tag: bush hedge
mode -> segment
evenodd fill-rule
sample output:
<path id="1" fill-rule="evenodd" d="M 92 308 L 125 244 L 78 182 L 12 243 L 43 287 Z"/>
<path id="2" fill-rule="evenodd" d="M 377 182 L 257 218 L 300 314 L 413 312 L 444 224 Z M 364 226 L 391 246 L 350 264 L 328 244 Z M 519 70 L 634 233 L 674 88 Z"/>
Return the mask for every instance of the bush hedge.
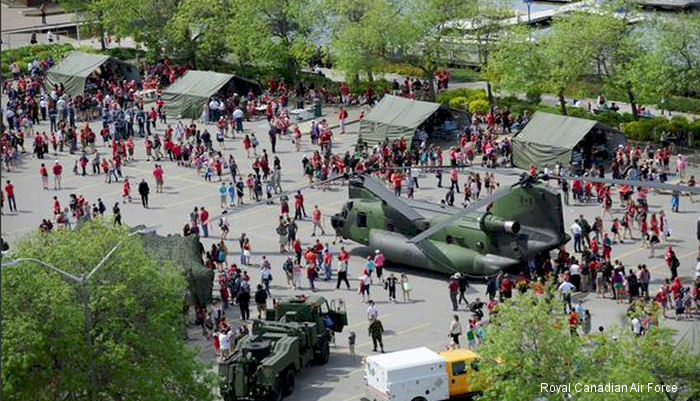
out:
<path id="1" fill-rule="evenodd" d="M 472 114 L 484 114 L 488 113 L 490 109 L 490 105 L 488 101 L 487 100 L 479 99 L 475 99 L 477 100 L 472 100 L 469 104 L 469 112 Z"/>
<path id="2" fill-rule="evenodd" d="M 1 54 L 1 63 L 0 67 L 3 78 L 11 76 L 10 65 L 16 61 L 22 70 L 26 71 L 27 65 L 35 60 L 48 59 L 50 56 L 56 63 L 64 58 L 70 51 L 74 50 L 73 46 L 69 44 L 52 44 L 50 45 L 40 45 L 28 46 L 7 50 L 3 50 Z"/>
<path id="3" fill-rule="evenodd" d="M 465 97 L 458 96 L 458 97 L 451 98 L 448 103 L 451 108 L 459 110 L 468 110 L 469 102 L 469 98 Z"/>
<path id="4" fill-rule="evenodd" d="M 668 110 L 687 113 L 700 114 L 700 99 L 685 97 L 670 96 L 672 97 L 667 98 L 667 103 L 666 107 Z M 661 108 L 660 104 L 656 107 Z"/>
<path id="5" fill-rule="evenodd" d="M 437 95 L 437 102 L 443 104 L 449 104 L 452 99 L 458 97 L 462 97 L 468 99 L 470 102 L 474 100 L 486 100 L 488 96 L 484 90 L 480 89 L 474 90 L 475 89 L 459 88 L 461 89 L 448 90 L 441 93 Z"/>

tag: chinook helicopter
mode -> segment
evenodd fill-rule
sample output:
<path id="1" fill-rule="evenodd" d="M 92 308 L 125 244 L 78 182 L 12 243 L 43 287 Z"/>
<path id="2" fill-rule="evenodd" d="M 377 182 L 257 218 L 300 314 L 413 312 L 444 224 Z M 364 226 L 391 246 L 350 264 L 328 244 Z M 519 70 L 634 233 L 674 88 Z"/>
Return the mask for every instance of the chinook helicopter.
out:
<path id="1" fill-rule="evenodd" d="M 532 259 L 548 253 L 566 243 L 571 237 L 565 233 L 562 203 L 559 191 L 545 184 L 545 179 L 559 179 L 589 181 L 609 184 L 638 186 L 674 191 L 700 193 L 700 188 L 660 183 L 609 179 L 593 177 L 536 177 L 505 170 L 507 175 L 520 174 L 519 181 L 471 204 L 464 208 L 448 207 L 427 202 L 400 199 L 380 182 L 368 175 L 360 175 L 349 178 L 349 200 L 338 213 L 331 217 L 331 224 L 339 236 L 382 251 L 388 261 L 446 274 L 460 273 L 472 277 L 491 276 L 503 270 L 517 269 Z M 476 210 L 488 206 L 483 213 Z"/>

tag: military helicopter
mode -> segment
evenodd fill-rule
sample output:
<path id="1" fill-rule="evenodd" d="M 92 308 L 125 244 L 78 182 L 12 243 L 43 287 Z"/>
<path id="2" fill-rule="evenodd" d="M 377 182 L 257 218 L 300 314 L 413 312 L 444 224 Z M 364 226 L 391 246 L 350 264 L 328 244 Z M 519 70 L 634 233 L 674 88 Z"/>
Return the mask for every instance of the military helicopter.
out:
<path id="1" fill-rule="evenodd" d="M 425 202 L 401 199 L 370 175 L 358 175 L 349 179 L 349 199 L 340 212 L 331 217 L 331 223 L 337 235 L 382 251 L 388 261 L 446 274 L 460 273 L 472 277 L 491 276 L 503 270 L 517 269 L 529 261 L 566 243 L 570 238 L 565 231 L 560 191 L 545 184 L 546 179 L 578 180 L 620 185 L 640 186 L 666 190 L 700 193 L 700 188 L 660 183 L 609 179 L 593 177 L 533 177 L 525 173 L 521 174 L 499 169 L 499 173 L 520 175 L 519 181 L 471 204 L 464 208 L 456 208 Z M 485 212 L 476 211 L 488 205 Z M 496 172 L 495 168 L 482 171 Z M 388 169 L 407 169 L 413 167 L 393 168 Z"/>

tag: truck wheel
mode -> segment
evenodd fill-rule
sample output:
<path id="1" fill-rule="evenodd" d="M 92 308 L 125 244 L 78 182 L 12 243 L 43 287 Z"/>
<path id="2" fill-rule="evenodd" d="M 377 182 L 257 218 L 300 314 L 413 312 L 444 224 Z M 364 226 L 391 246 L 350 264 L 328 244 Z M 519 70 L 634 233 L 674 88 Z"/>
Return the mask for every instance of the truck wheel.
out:
<path id="1" fill-rule="evenodd" d="M 271 401 L 282 401 L 283 397 L 283 385 L 279 379 L 275 382 L 275 387 L 271 393 L 269 393 L 269 398 L 267 398 Z"/>
<path id="2" fill-rule="evenodd" d="M 295 373 L 293 369 L 290 369 L 286 371 L 284 382 L 283 391 L 283 396 L 287 396 L 293 393 L 295 386 Z"/>
<path id="3" fill-rule="evenodd" d="M 314 362 L 319 365 L 323 365 L 327 363 L 329 361 L 330 353 L 329 343 L 325 340 L 320 346 L 320 348 L 316 354 L 315 355 Z"/>
<path id="4" fill-rule="evenodd" d="M 422 397 L 416 397 L 411 400 L 412 401 L 427 401 L 426 398 Z"/>

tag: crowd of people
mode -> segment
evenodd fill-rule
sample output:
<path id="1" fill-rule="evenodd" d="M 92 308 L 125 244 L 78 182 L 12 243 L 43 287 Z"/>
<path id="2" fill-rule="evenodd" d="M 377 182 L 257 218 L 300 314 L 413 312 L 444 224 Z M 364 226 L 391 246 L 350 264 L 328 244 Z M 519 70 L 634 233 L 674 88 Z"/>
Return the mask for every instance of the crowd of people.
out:
<path id="1" fill-rule="evenodd" d="M 282 163 L 277 155 L 276 142 L 287 138 L 299 154 L 305 147 L 300 166 L 310 186 L 325 190 L 355 174 L 371 173 L 401 197 L 413 198 L 420 189 L 419 178 L 429 172 L 446 191 L 443 202 L 454 206 L 456 194 L 464 194 L 464 207 L 496 190 L 500 184 L 493 173 L 464 172 L 471 165 L 487 168 L 508 165 L 512 149 L 508 135 L 524 126 L 530 119 L 526 112 L 516 118 L 506 109 L 493 108 L 486 114 L 474 114 L 448 149 L 424 139 L 412 146 L 405 137 L 372 145 L 362 143 L 351 150 L 335 153 L 333 144 L 337 137 L 326 120 L 313 121 L 308 131 L 309 143 L 290 113 L 291 103 L 299 107 L 317 97 L 343 105 L 372 104 L 378 96 L 370 90 L 359 98 L 352 95 L 347 84 L 341 85 L 336 99 L 328 90 L 287 85 L 284 81 L 271 80 L 265 93 L 223 94 L 204 104 L 200 121 L 167 123 L 164 101 L 158 96 L 148 111 L 137 92 L 144 88 L 157 90 L 174 82 L 186 69 L 166 62 L 148 68 L 140 86 L 136 81 L 120 80 L 104 71 L 93 79 L 90 91 L 71 98 L 59 84 L 47 93 L 42 84 L 42 74 L 53 62 L 48 60 L 30 64 L 27 74 L 13 67 L 14 80 L 4 82 L 9 101 L 3 112 L 8 124 L 2 128 L 2 155 L 6 171 L 14 170 L 29 141 L 37 158 L 67 153 L 75 155 L 73 175 L 104 175 L 105 183 L 119 182 L 122 187 L 121 204 L 132 202 L 132 184 L 137 186 L 143 208 L 149 208 L 150 187 L 144 179 L 136 185 L 121 169 L 135 160 L 136 137 L 142 137 L 147 162 L 154 161 L 153 174 L 156 192 L 163 192 L 165 170 L 169 164 L 192 168 L 203 181 L 220 181 L 214 192 L 222 210 L 215 216 L 203 206 L 194 207 L 182 229 L 184 236 L 216 237 L 210 248 L 203 252 L 204 265 L 215 271 L 219 300 L 210 308 L 200 305 L 196 318 L 206 336 L 212 336 L 218 353 L 225 355 L 242 331 L 232 329 L 226 319 L 229 306 L 237 305 L 242 320 L 249 320 L 251 298 L 261 318 L 270 300 L 273 277 L 284 276 L 288 289 L 316 291 L 317 280 L 331 282 L 357 292 L 368 307 L 371 337 L 381 339 L 382 327 L 375 312 L 376 289 L 384 289 L 388 302 L 397 302 L 397 287 L 402 291 L 402 301 L 411 302 L 412 285 L 407 275 L 383 274 L 386 261 L 380 249 L 368 257 L 361 272 L 349 272 L 350 253 L 343 247 L 317 237 L 325 235 L 322 210 L 315 205 L 307 217 L 303 188 L 291 196 L 282 189 Z M 464 302 L 472 313 L 466 334 L 470 348 L 483 341 L 487 314 L 497 313 L 498 305 L 517 293 L 531 290 L 538 295 L 559 290 L 575 333 L 589 334 L 591 313 L 571 298 L 575 292 L 594 292 L 601 298 L 611 297 L 616 302 L 657 302 L 665 310 L 675 310 L 677 319 L 689 316 L 700 308 L 700 276 L 688 287 L 678 277 L 679 258 L 669 240 L 674 234 L 663 211 L 650 212 L 645 187 L 611 186 L 576 180 L 556 180 L 566 202 L 589 203 L 600 203 L 601 215 L 589 223 L 582 215 L 571 225 L 574 253 L 562 246 L 556 257 L 533 260 L 519 276 L 501 274 L 488 280 L 485 300 L 467 301 L 465 294 L 469 284 L 466 276 L 452 276 L 448 286 L 454 311 Z M 240 260 L 233 261 L 227 240 L 232 228 L 228 213 L 250 202 L 279 204 L 278 223 L 275 228 L 281 253 L 288 254 L 281 266 L 273 267 L 265 255 L 253 254 L 251 239 L 243 232 L 238 241 Z M 687 164 L 682 156 L 677 157 L 676 171 L 672 171 L 670 149 L 635 146 L 620 147 L 609 170 L 597 165 L 582 173 L 599 177 L 611 172 L 613 178 L 664 182 L 672 172 L 694 187 L 695 178 L 686 174 Z M 65 205 L 54 195 L 50 218 L 43 218 L 39 229 L 70 228 L 81 221 L 102 218 L 108 209 L 101 198 L 91 202 L 81 194 L 71 194 Z M 612 255 L 616 242 L 637 241 L 654 256 L 664 243 L 664 259 L 670 274 L 656 294 L 649 294 L 653 269 L 643 264 L 630 269 Z M 59 161 L 42 163 L 38 173 L 43 190 L 61 188 L 61 177 L 67 174 Z M 262 115 L 269 123 L 270 153 L 246 125 Z M 410 98 L 425 89 L 426 83 L 407 78 L 403 85 L 394 81 L 393 92 Z M 565 166 L 546 167 L 541 171 L 533 167 L 531 175 L 543 177 L 568 175 Z M 457 314 L 448 332 L 456 347 L 463 330 Z M 4 189 L 11 210 L 17 210 L 14 185 L 8 180 Z M 236 158 L 226 145 L 240 141 L 247 162 Z M 311 226 L 310 240 L 302 242 L 298 224 L 308 219 Z M 123 215 L 118 201 L 112 207 L 112 220 L 120 225 Z M 439 72 L 438 89 L 447 89 L 448 72 Z M 680 211 L 680 194 L 673 193 L 670 212 Z M 50 132 L 39 132 L 34 127 L 42 121 L 50 121 Z M 621 213 L 613 209 L 617 190 Z M 342 123 L 348 116 L 341 107 L 339 119 Z M 102 119 L 99 129 L 92 120 Z M 450 183 L 441 181 L 446 173 Z"/>

